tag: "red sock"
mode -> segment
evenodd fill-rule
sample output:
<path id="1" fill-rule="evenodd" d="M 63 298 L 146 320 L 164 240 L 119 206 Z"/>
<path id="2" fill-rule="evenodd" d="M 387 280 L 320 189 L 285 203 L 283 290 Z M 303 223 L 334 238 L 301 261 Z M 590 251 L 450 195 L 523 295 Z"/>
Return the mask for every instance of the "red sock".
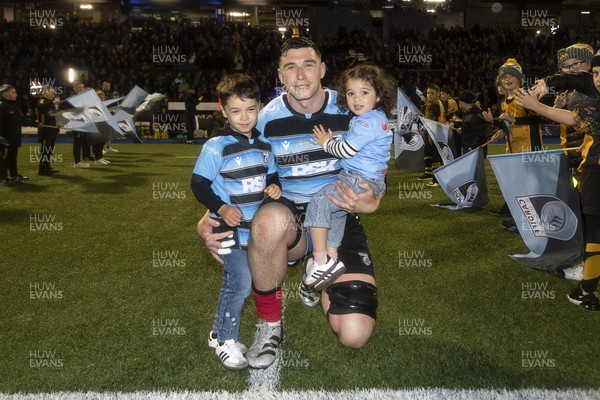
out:
<path id="1" fill-rule="evenodd" d="M 282 316 L 282 291 L 280 287 L 274 289 L 266 292 L 259 291 L 253 288 L 253 294 L 255 299 L 257 312 L 260 318 L 268 322 L 276 322 L 281 320 Z"/>

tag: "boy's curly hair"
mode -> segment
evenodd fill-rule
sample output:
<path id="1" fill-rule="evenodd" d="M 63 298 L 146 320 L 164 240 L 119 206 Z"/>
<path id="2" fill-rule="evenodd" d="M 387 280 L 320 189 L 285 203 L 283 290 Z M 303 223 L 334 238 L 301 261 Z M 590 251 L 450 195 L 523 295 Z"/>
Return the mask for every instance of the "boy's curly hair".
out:
<path id="1" fill-rule="evenodd" d="M 391 116 L 391 111 L 396 102 L 396 80 L 379 67 L 373 64 L 365 63 L 356 66 L 343 72 L 339 78 L 337 87 L 339 92 L 337 102 L 338 107 L 343 111 L 347 111 L 348 107 L 346 99 L 346 86 L 349 79 L 359 79 L 370 83 L 374 88 L 379 100 L 374 107 L 383 111 L 389 119 Z"/>

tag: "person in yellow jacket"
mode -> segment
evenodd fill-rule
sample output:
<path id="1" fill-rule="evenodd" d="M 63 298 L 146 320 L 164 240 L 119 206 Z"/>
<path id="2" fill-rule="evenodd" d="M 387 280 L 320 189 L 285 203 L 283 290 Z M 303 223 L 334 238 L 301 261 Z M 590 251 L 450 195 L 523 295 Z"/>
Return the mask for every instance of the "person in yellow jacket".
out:
<path id="1" fill-rule="evenodd" d="M 512 153 L 529 152 L 542 150 L 542 139 L 540 125 L 541 121 L 541 117 L 537 114 L 516 103 L 514 96 L 517 90 L 521 88 L 523 81 L 525 77 L 522 71 L 521 65 L 513 58 L 509 58 L 498 70 L 498 79 L 506 94 L 505 100 L 500 104 L 502 112 L 498 118 L 507 121 L 510 125 L 510 137 L 506 141 L 506 153 Z M 505 137 L 505 132 L 500 130 L 492 137 L 492 141 L 496 141 Z"/>

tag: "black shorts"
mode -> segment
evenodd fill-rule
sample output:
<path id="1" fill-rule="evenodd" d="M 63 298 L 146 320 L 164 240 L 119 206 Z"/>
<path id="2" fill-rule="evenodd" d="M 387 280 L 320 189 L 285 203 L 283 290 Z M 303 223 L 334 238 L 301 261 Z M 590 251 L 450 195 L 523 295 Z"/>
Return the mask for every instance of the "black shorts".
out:
<path id="1" fill-rule="evenodd" d="M 580 183 L 581 187 L 581 201 L 583 213 L 598 216 L 600 216 L 600 165 L 583 166 Z"/>
<path id="2" fill-rule="evenodd" d="M 375 277 L 371 256 L 367 244 L 367 237 L 357 215 L 349 213 L 347 216 L 344 234 L 340 247 L 338 249 L 338 256 L 347 268 L 345 273 L 350 273 L 365 274 Z M 288 199 L 281 197 L 276 200 L 268 198 L 263 201 L 263 204 L 275 202 L 282 204 L 289 208 L 293 212 L 296 223 L 296 237 L 293 243 L 288 246 L 288 250 L 294 248 L 300 241 L 307 204 L 296 204 Z M 312 245 L 310 242 L 310 234 L 306 231 L 308 241 L 307 254 L 312 251 Z"/>

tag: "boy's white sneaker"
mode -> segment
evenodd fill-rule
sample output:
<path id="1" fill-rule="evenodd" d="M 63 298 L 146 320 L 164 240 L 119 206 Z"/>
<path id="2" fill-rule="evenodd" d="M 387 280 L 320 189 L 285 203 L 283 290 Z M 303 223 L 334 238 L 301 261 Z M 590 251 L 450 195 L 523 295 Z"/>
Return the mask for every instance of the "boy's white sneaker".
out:
<path id="1" fill-rule="evenodd" d="M 248 368 L 248 362 L 240 350 L 238 343 L 234 339 L 229 339 L 222 344 L 216 346 L 215 353 L 225 368 L 232 370 L 242 370 Z"/>
<path id="2" fill-rule="evenodd" d="M 347 270 L 345 266 L 340 260 L 334 260 L 329 256 L 327 256 L 327 260 L 325 264 L 319 265 L 316 261 L 312 263 L 307 263 L 305 274 L 303 281 L 309 287 L 314 287 L 315 291 L 320 291 L 324 289 L 336 280 L 341 275 Z"/>
<path id="3" fill-rule="evenodd" d="M 89 168 L 91 166 L 87 163 L 81 162 L 74 164 L 74 168 L 81 169 Z"/>

